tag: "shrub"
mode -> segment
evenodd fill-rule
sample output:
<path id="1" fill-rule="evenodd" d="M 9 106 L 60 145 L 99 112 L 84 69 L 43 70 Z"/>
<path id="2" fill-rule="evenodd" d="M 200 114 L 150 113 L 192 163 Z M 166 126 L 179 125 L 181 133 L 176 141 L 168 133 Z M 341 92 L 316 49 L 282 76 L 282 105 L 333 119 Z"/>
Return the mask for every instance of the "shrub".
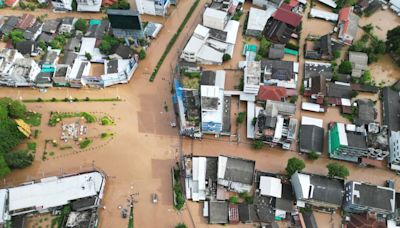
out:
<path id="1" fill-rule="evenodd" d="M 257 150 L 262 149 L 262 148 L 264 144 L 262 140 L 257 140 L 259 139 L 255 140 L 252 142 L 252 148 Z"/>
<path id="2" fill-rule="evenodd" d="M 238 204 L 239 202 L 239 198 L 236 196 L 232 196 L 229 198 L 229 202 L 233 204 Z"/>
<path id="3" fill-rule="evenodd" d="M 289 176 L 291 176 L 297 171 L 301 171 L 305 168 L 305 164 L 304 161 L 295 157 L 293 157 L 288 160 L 286 168 L 286 171 Z"/>
<path id="4" fill-rule="evenodd" d="M 12 169 L 19 169 L 24 168 L 31 165 L 34 159 L 33 155 L 24 151 L 19 151 L 17 152 L 10 152 L 6 154 L 5 155 L 5 160 L 8 166 Z"/>
<path id="5" fill-rule="evenodd" d="M 175 227 L 176 228 L 187 228 L 186 224 L 182 223 L 178 223 Z"/>
<path id="6" fill-rule="evenodd" d="M 258 53 L 260 56 L 264 57 L 268 57 L 268 55 L 269 49 L 272 43 L 269 41 L 264 37 L 262 37 L 260 41 L 260 47 Z"/>
<path id="7" fill-rule="evenodd" d="M 86 52 L 85 55 L 86 58 L 89 62 L 92 58 L 92 57 L 90 53 Z"/>
<path id="8" fill-rule="evenodd" d="M 240 114 L 239 112 L 236 120 L 237 124 L 240 124 L 244 122 L 246 114 L 245 112 L 240 112 Z"/>
<path id="9" fill-rule="evenodd" d="M 222 61 L 225 62 L 230 60 L 231 58 L 231 56 L 230 55 L 225 53 L 222 58 Z"/>
<path id="10" fill-rule="evenodd" d="M 308 158 L 311 160 L 317 160 L 319 158 L 319 154 L 317 153 L 313 150 L 309 153 L 308 154 Z"/>
<path id="11" fill-rule="evenodd" d="M 84 149 L 88 147 L 92 142 L 92 140 L 85 138 L 87 139 L 85 139 L 79 143 L 79 145 L 80 149 Z"/>
<path id="12" fill-rule="evenodd" d="M 139 52 L 139 59 L 142 60 L 146 58 L 146 51 L 142 48 Z"/>

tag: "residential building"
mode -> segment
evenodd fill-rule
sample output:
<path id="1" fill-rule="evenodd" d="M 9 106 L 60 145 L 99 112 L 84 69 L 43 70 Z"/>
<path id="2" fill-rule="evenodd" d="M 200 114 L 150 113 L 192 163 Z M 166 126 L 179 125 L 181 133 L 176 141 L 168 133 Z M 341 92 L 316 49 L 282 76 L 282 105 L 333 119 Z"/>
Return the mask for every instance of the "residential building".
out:
<path id="1" fill-rule="evenodd" d="M 389 154 L 388 149 L 388 130 L 386 126 L 379 126 L 378 124 L 372 123 L 365 125 L 358 126 L 350 124 L 336 123 L 330 123 L 328 133 L 328 147 L 329 157 L 331 158 L 353 162 L 358 163 L 362 163 L 362 158 L 368 158 L 382 161 Z"/>
<path id="2" fill-rule="evenodd" d="M 51 0 L 52 5 L 54 9 L 54 10 L 59 11 L 72 11 L 72 0 Z"/>
<path id="3" fill-rule="evenodd" d="M 285 54 L 284 49 L 285 49 L 285 45 L 279 44 L 272 44 L 269 50 L 268 54 L 268 58 L 271 59 L 279 60 L 283 58 Z"/>
<path id="4" fill-rule="evenodd" d="M 353 95 L 353 90 L 350 84 L 348 83 L 334 82 L 330 82 L 328 83 L 327 84 L 327 96 L 332 98 L 345 99 L 351 99 Z"/>
<path id="5" fill-rule="evenodd" d="M 42 29 L 43 23 L 38 21 L 36 21 L 33 25 L 25 30 L 24 29 L 23 36 L 26 40 L 36 40 L 41 33 L 42 33 Z"/>
<path id="6" fill-rule="evenodd" d="M 52 79 L 53 81 L 54 86 L 63 87 L 64 87 L 68 86 L 68 82 L 67 79 L 69 74 L 71 70 L 71 68 L 69 65 L 61 64 L 57 64 L 55 68 L 55 72 Z"/>
<path id="7" fill-rule="evenodd" d="M 335 22 L 337 22 L 338 18 L 338 14 L 322 10 L 320 10 L 316 8 L 311 8 L 310 15 L 311 17 L 321 19 L 328 21 Z"/>
<path id="8" fill-rule="evenodd" d="M 199 52 L 205 41 L 205 40 L 200 39 L 195 36 L 192 36 L 186 45 L 182 52 L 181 57 L 184 60 L 188 62 L 197 62 L 197 56 Z M 222 63 L 222 58 L 221 61 Z"/>
<path id="9" fill-rule="evenodd" d="M 300 130 L 299 129 L 300 139 L 300 152 L 305 153 L 309 153 L 314 152 L 318 154 L 319 155 L 321 155 L 323 151 L 324 142 L 325 134 L 324 136 L 323 120 L 305 116 L 302 116 Z"/>
<path id="10" fill-rule="evenodd" d="M 148 37 L 152 39 L 154 39 L 156 38 L 163 27 L 163 25 L 159 23 L 151 22 L 149 22 L 144 29 L 144 33 L 146 37 Z"/>
<path id="11" fill-rule="evenodd" d="M 228 221 L 229 214 L 229 210 L 228 206 L 229 206 L 228 202 L 224 201 L 209 201 L 208 206 L 209 204 L 208 220 L 209 224 L 228 224 L 229 220 Z"/>
<path id="12" fill-rule="evenodd" d="M 35 56 L 38 54 L 37 47 L 38 47 L 36 42 L 31 40 L 26 40 L 28 41 L 23 41 L 16 43 L 15 48 L 16 49 L 23 55 L 30 56 Z"/>
<path id="13" fill-rule="evenodd" d="M 312 42 L 312 45 L 309 44 L 309 42 L 306 42 L 305 53 L 305 57 L 306 59 L 325 60 L 332 60 L 333 56 L 332 43 L 330 34 L 326 34 L 326 35 L 319 37 L 321 38 L 317 41 Z M 312 46 L 311 48 L 309 47 Z"/>
<path id="14" fill-rule="evenodd" d="M 286 44 L 290 39 L 292 34 L 297 27 L 301 22 L 302 16 L 287 9 L 281 7 L 272 15 L 273 19 L 268 21 L 266 25 L 263 33 L 266 38 L 272 41 L 277 43 Z"/>
<path id="15" fill-rule="evenodd" d="M 15 27 L 22 30 L 26 30 L 26 29 L 31 27 L 35 24 L 36 20 L 36 17 L 34 15 L 30 14 L 23 14 L 23 15 L 19 20 Z"/>
<path id="16" fill-rule="evenodd" d="M 332 8 L 336 8 L 337 6 L 336 2 L 332 0 L 317 0 L 320 2 Z"/>
<path id="17" fill-rule="evenodd" d="M 304 80 L 306 80 L 313 77 L 320 76 L 324 77 L 326 81 L 331 81 L 331 80 L 333 76 L 333 69 L 331 64 L 329 63 L 320 62 L 306 61 L 304 65 Z"/>
<path id="18" fill-rule="evenodd" d="M 61 21 L 59 19 L 56 19 L 52 20 L 45 20 L 43 23 L 42 32 L 48 33 L 50 34 L 54 34 L 56 33 Z"/>
<path id="19" fill-rule="evenodd" d="M 85 210 L 98 207 L 102 198 L 105 185 L 105 178 L 103 174 L 94 170 L 93 172 L 83 173 L 61 177 L 49 177 L 36 181 L 29 182 L 19 186 L 0 190 L 0 205 L 4 205 L 2 208 L 0 218 L 0 224 L 4 224 L 16 216 L 26 215 L 32 213 L 41 213 L 48 212 L 66 205 L 71 204 L 72 210 L 76 211 Z M 82 202 L 86 202 L 86 207 L 78 206 L 78 204 Z"/>
<path id="20" fill-rule="evenodd" d="M 244 69 L 244 84 L 243 91 L 246 93 L 253 94 L 257 94 L 259 90 L 261 81 L 261 63 L 258 61 L 250 61 L 252 62 L 247 62 L 247 64 L 245 68 Z"/>
<path id="21" fill-rule="evenodd" d="M 357 125 L 363 125 L 371 123 L 374 123 L 377 116 L 377 112 L 375 109 L 375 105 L 373 101 L 369 99 L 359 99 L 355 101 L 354 105 L 357 105 L 357 115 L 355 119 L 354 117 L 354 123 Z"/>
<path id="22" fill-rule="evenodd" d="M 265 110 L 260 110 L 257 117 L 257 120 L 254 131 L 255 131 L 254 138 L 261 140 L 266 143 L 272 146 L 277 145 L 282 145 L 282 149 L 290 149 L 291 144 L 296 139 L 296 134 L 297 120 L 291 117 L 295 112 L 295 105 L 290 103 L 275 101 L 268 100 L 265 107 Z"/>
<path id="23" fill-rule="evenodd" d="M 324 74 L 316 76 L 315 76 L 304 80 L 304 94 L 305 96 L 309 96 L 313 99 L 323 98 L 327 95 L 326 78 Z"/>
<path id="24" fill-rule="evenodd" d="M 338 38 L 342 40 L 342 42 L 346 44 L 351 45 L 353 41 L 356 37 L 358 28 L 359 19 L 360 19 L 357 15 L 352 12 L 352 8 L 350 7 L 343 7 L 339 12 L 338 26 L 339 30 Z"/>
<path id="25" fill-rule="evenodd" d="M 75 18 L 71 17 L 66 17 L 64 18 L 63 18 L 59 27 L 58 32 L 60 34 L 67 33 L 71 33 L 71 32 L 74 28 Z"/>
<path id="26" fill-rule="evenodd" d="M 400 0 L 391 0 L 389 1 L 390 5 L 390 7 L 399 17 L 400 15 Z"/>
<path id="27" fill-rule="evenodd" d="M 343 201 L 344 193 L 344 181 L 339 179 L 331 178 L 314 174 L 310 174 L 300 173 L 297 172 L 291 176 L 291 181 L 292 185 L 297 201 L 297 207 L 305 207 L 307 204 L 312 206 L 318 208 L 326 209 L 334 211 L 341 207 Z"/>
<path id="28" fill-rule="evenodd" d="M 388 126 L 389 130 L 392 131 L 400 131 L 400 121 L 399 117 L 400 109 L 400 96 L 398 91 L 396 91 L 389 87 L 386 87 L 382 89 L 382 102 L 383 124 L 387 126 Z"/>
<path id="29" fill-rule="evenodd" d="M 228 22 L 228 17 L 227 12 L 222 11 L 211 8 L 206 8 L 206 9 L 203 14 L 203 25 L 207 27 L 219 30 L 224 30 L 225 27 Z"/>
<path id="30" fill-rule="evenodd" d="M 170 4 L 170 0 L 135 0 L 137 8 L 140 14 L 147 14 L 151 15 L 164 16 L 167 14 L 168 8 Z"/>
<path id="31" fill-rule="evenodd" d="M 391 131 L 390 137 L 389 140 L 390 155 L 389 160 L 389 165 L 392 170 L 400 171 L 400 131 Z"/>
<path id="32" fill-rule="evenodd" d="M 348 228 L 385 228 L 387 227 L 385 222 L 377 219 L 376 216 L 371 215 L 367 214 L 351 214 L 349 217 L 349 221 L 346 223 L 347 227 Z"/>
<path id="33" fill-rule="evenodd" d="M 85 34 L 85 37 L 92 37 L 97 39 L 100 40 L 108 33 L 110 26 L 110 24 L 108 20 L 90 20 L 88 29 L 87 30 Z"/>
<path id="34" fill-rule="evenodd" d="M 225 71 L 217 71 L 216 76 L 215 85 L 201 85 L 200 89 L 201 99 L 201 129 L 202 133 L 219 135 L 223 131 L 224 113 L 223 114 L 224 106 L 224 91 L 225 75 Z"/>
<path id="35" fill-rule="evenodd" d="M 285 88 L 290 89 L 296 89 L 297 83 L 297 77 L 299 65 L 297 63 L 289 61 L 274 60 L 262 59 L 261 62 L 261 72 L 263 76 L 265 86 L 266 85 L 274 85 Z"/>
<path id="36" fill-rule="evenodd" d="M 288 89 L 282 87 L 272 86 L 263 85 L 261 86 L 260 86 L 257 97 L 257 100 L 262 101 L 272 100 L 273 101 L 285 101 L 287 97 L 298 95 L 296 90 Z"/>
<path id="37" fill-rule="evenodd" d="M 252 0 L 252 3 L 256 6 L 263 8 L 276 8 L 276 9 L 280 7 L 283 1 L 281 0 Z"/>
<path id="38" fill-rule="evenodd" d="M 133 38 L 140 38 L 144 37 L 143 28 L 141 18 L 139 12 L 134 10 L 123 10 L 111 9 L 107 9 L 107 14 L 110 24 L 111 22 L 111 27 L 113 35 L 118 38 L 132 37 Z"/>
<path id="39" fill-rule="evenodd" d="M 318 228 L 318 226 L 316 220 L 312 211 L 310 212 L 302 212 L 301 214 L 303 218 L 305 226 L 305 228 Z"/>
<path id="40" fill-rule="evenodd" d="M 0 30 L 1 34 L 6 35 L 7 35 L 14 29 L 17 24 L 19 20 L 20 19 L 16 16 L 11 16 L 9 17 L 8 17 L 4 24 L 1 26 Z"/>
<path id="41" fill-rule="evenodd" d="M 249 15 L 247 27 L 245 33 L 249 36 L 259 37 L 262 33 L 267 22 L 272 15 L 274 12 L 275 14 L 276 8 L 274 7 L 268 7 L 267 10 L 263 10 L 251 7 L 249 13 Z"/>
<path id="42" fill-rule="evenodd" d="M 104 63 L 104 75 L 100 75 L 102 83 L 100 86 L 106 87 L 118 84 L 125 84 L 129 82 L 138 66 L 138 61 L 137 57 L 130 57 L 132 58 L 124 59 L 117 59 L 105 60 Z"/>
<path id="43" fill-rule="evenodd" d="M 238 158 L 222 156 L 218 156 L 218 168 L 217 175 L 218 181 L 217 179 L 218 184 L 227 188 L 231 191 L 238 192 L 251 192 L 253 183 L 255 168 L 255 161 Z"/>
<path id="44" fill-rule="evenodd" d="M 345 195 L 343 203 L 343 207 L 344 211 L 352 213 L 375 213 L 379 215 L 386 216 L 394 213 L 395 209 L 395 189 L 363 183 L 355 181 L 351 181 L 346 183 L 345 188 Z"/>
<path id="45" fill-rule="evenodd" d="M 349 54 L 349 61 L 351 62 L 352 66 L 352 71 L 351 76 L 356 78 L 360 78 L 364 72 L 368 67 L 368 55 L 365 53 L 360 52 L 356 52 L 350 51 Z"/>
<path id="46" fill-rule="evenodd" d="M 77 0 L 77 11 L 80 12 L 99 12 L 101 7 L 102 0 Z"/>

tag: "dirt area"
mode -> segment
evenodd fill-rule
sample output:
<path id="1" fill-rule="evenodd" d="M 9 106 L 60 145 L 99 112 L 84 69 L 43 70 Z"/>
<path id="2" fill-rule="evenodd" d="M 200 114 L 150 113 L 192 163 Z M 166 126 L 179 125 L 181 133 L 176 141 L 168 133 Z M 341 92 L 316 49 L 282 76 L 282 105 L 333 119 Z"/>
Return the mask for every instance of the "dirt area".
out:
<path id="1" fill-rule="evenodd" d="M 314 211 L 313 213 L 315 218 L 317 222 L 318 227 L 325 228 L 331 228 L 340 227 L 341 222 L 341 218 L 340 214 L 337 213 L 333 214 L 323 213 Z"/>
<path id="2" fill-rule="evenodd" d="M 34 228 L 51 228 L 55 226 L 52 226 L 52 220 L 55 219 L 55 216 L 53 216 L 49 213 L 44 213 L 46 214 L 39 214 L 27 217 L 25 225 L 25 227 Z"/>
<path id="3" fill-rule="evenodd" d="M 364 26 L 368 24 L 372 24 L 374 25 L 374 29 L 373 31 L 376 36 L 378 36 L 379 39 L 386 40 L 386 36 L 387 32 L 400 24 L 400 17 L 395 14 L 392 10 L 388 9 L 389 10 L 379 10 L 369 17 L 362 17 L 359 22 L 360 27 Z"/>
<path id="4" fill-rule="evenodd" d="M 400 80 L 400 67 L 399 67 L 394 63 L 392 58 L 388 55 L 384 55 L 377 62 L 370 65 L 369 64 L 369 69 L 373 77 L 374 81 L 378 84 L 383 81 L 385 82 L 385 85 L 391 85 L 398 80 Z"/>

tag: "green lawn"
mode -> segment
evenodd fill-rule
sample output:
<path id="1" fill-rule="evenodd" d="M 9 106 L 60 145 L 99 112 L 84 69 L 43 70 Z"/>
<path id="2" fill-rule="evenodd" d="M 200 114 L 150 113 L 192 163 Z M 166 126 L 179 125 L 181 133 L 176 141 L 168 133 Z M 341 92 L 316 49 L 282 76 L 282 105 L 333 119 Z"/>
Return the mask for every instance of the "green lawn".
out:
<path id="1" fill-rule="evenodd" d="M 38 113 L 30 112 L 28 112 L 23 120 L 28 124 L 32 126 L 40 126 L 41 122 L 41 120 L 42 114 Z"/>
<path id="2" fill-rule="evenodd" d="M 48 122 L 49 126 L 54 126 L 63 119 L 66 118 L 81 117 L 85 118 L 86 122 L 88 123 L 92 123 L 96 121 L 96 117 L 86 112 L 68 113 L 59 112 L 55 112 L 53 113 L 52 113 Z"/>

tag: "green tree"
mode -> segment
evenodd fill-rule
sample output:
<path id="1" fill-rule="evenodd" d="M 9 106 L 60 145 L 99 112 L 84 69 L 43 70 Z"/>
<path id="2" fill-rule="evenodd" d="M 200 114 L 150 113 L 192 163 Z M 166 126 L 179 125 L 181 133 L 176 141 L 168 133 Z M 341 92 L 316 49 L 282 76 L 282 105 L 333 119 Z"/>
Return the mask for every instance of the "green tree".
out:
<path id="1" fill-rule="evenodd" d="M 340 52 L 339 50 L 335 50 L 333 53 L 333 59 L 338 59 L 339 58 L 341 53 Z"/>
<path id="2" fill-rule="evenodd" d="M 87 30 L 88 26 L 88 24 L 86 20 L 84 19 L 79 18 L 75 23 L 74 25 L 75 29 L 80 31 L 85 32 Z"/>
<path id="3" fill-rule="evenodd" d="M 398 65 L 400 66 L 400 26 L 397 26 L 397 27 L 387 32 L 386 48 L 387 52 L 389 52 L 397 64 Z"/>
<path id="4" fill-rule="evenodd" d="M 230 55 L 225 53 L 222 58 L 222 61 L 225 62 L 230 60 L 231 58 L 231 56 Z"/>
<path id="5" fill-rule="evenodd" d="M 308 158 L 311 160 L 317 160 L 318 159 L 320 155 L 313 150 L 309 153 L 308 154 Z"/>
<path id="6" fill-rule="evenodd" d="M 238 113 L 236 120 L 237 124 L 240 124 L 244 122 L 246 114 L 245 112 L 242 112 Z"/>
<path id="7" fill-rule="evenodd" d="M 265 37 L 262 37 L 260 41 L 260 47 L 258 53 L 260 56 L 264 57 L 268 57 L 269 47 L 270 49 L 271 43 L 272 42 L 268 41 Z"/>
<path id="8" fill-rule="evenodd" d="M 362 28 L 365 32 L 369 34 L 370 33 L 372 32 L 374 27 L 373 26 L 372 24 L 368 24 L 362 27 Z"/>
<path id="9" fill-rule="evenodd" d="M 3 177 L 9 173 L 10 173 L 10 168 L 8 167 L 6 162 L 3 156 L 4 155 L 0 155 L 0 177 Z"/>
<path id="10" fill-rule="evenodd" d="M 286 171 L 289 176 L 291 176 L 297 171 L 301 171 L 305 168 L 305 164 L 304 161 L 295 157 L 293 157 L 288 160 L 286 168 Z"/>
<path id="11" fill-rule="evenodd" d="M 106 40 L 102 40 L 99 46 L 99 49 L 102 54 L 107 54 L 107 55 L 111 54 L 111 50 L 112 48 L 110 42 Z"/>
<path id="12" fill-rule="evenodd" d="M 186 224 L 182 223 L 178 223 L 175 227 L 176 228 L 187 228 Z"/>
<path id="13" fill-rule="evenodd" d="M 368 85 L 372 84 L 372 76 L 369 70 L 368 70 L 364 71 L 364 72 L 360 79 L 360 83 L 365 84 L 370 84 Z"/>
<path id="14" fill-rule="evenodd" d="M 22 102 L 15 100 L 11 101 L 8 107 L 8 110 L 10 117 L 15 118 L 23 118 L 25 115 L 27 111 L 26 107 Z"/>
<path id="15" fill-rule="evenodd" d="M 351 74 L 352 70 L 352 65 L 350 61 L 345 60 L 344 62 L 343 60 L 339 66 L 339 73 L 346 74 Z"/>
<path id="16" fill-rule="evenodd" d="M 92 57 L 90 53 L 86 52 L 85 55 L 86 58 L 89 62 L 92 58 Z"/>
<path id="17" fill-rule="evenodd" d="M 27 167 L 31 165 L 34 159 L 34 157 L 32 154 L 28 153 L 25 151 L 19 151 L 15 152 L 12 152 L 6 153 L 4 157 L 7 164 L 11 169 L 19 169 Z"/>
<path id="18" fill-rule="evenodd" d="M 328 176 L 332 177 L 336 177 L 345 178 L 349 176 L 349 170 L 344 166 L 340 164 L 333 162 L 334 163 L 330 163 L 326 166 L 328 170 Z"/>
<path id="19" fill-rule="evenodd" d="M 262 148 L 264 144 L 262 140 L 257 140 L 259 139 L 255 140 L 252 142 L 252 148 L 257 150 L 262 149 Z"/>
<path id="20" fill-rule="evenodd" d="M 13 45 L 17 45 L 15 44 L 21 42 L 25 40 L 23 36 L 23 31 L 18 29 L 14 29 L 16 30 L 11 31 L 9 35 L 9 37 L 11 40 Z"/>
<path id="21" fill-rule="evenodd" d="M 139 52 L 139 59 L 142 60 L 146 58 L 146 52 L 142 47 L 141 50 Z"/>
<path id="22" fill-rule="evenodd" d="M 236 196 L 232 196 L 229 198 L 229 202 L 233 204 L 238 204 L 239 202 L 239 198 Z"/>

